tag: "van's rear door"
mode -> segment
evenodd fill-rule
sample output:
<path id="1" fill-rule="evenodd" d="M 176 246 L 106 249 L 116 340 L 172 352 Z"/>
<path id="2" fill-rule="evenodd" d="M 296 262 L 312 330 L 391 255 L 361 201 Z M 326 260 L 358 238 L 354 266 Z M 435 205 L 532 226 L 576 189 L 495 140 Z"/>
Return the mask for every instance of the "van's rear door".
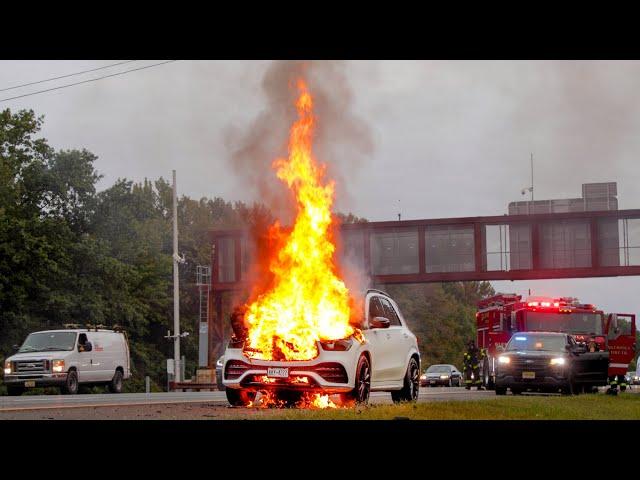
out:
<path id="1" fill-rule="evenodd" d="M 628 314 L 618 313 L 608 315 L 605 332 L 607 333 L 609 356 L 609 375 L 624 375 L 627 373 L 629 364 L 633 359 L 635 355 L 636 329 L 635 314 Z"/>

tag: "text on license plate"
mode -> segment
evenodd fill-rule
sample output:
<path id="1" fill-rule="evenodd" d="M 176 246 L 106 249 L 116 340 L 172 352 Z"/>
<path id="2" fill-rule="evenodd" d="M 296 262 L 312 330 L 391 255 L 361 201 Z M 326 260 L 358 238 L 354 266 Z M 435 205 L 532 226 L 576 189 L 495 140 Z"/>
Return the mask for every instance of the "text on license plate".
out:
<path id="1" fill-rule="evenodd" d="M 24 386 L 28 388 L 31 387 L 35 387 L 35 381 L 31 380 L 33 381 L 25 381 L 25 382 Z"/>
<path id="2" fill-rule="evenodd" d="M 274 367 L 272 368 L 268 368 L 267 372 L 267 376 L 269 377 L 282 378 L 288 378 L 289 376 L 289 369 L 287 368 L 278 368 Z"/>
<path id="3" fill-rule="evenodd" d="M 522 373 L 522 378 L 525 379 L 535 379 L 535 372 L 529 372 L 525 371 L 523 372 Z"/>

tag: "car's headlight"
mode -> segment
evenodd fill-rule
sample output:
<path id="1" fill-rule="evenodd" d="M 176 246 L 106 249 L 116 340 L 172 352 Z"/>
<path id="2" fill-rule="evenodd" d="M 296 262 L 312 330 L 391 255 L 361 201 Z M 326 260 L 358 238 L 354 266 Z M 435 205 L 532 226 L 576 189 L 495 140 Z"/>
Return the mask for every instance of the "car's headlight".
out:
<path id="1" fill-rule="evenodd" d="M 427 378 L 427 376 L 425 375 L 421 375 L 420 379 L 422 380 L 426 380 Z"/>
<path id="2" fill-rule="evenodd" d="M 559 366 L 565 365 L 565 358 L 559 357 L 557 358 L 552 358 L 550 362 L 550 365 L 554 365 Z"/>
<path id="3" fill-rule="evenodd" d="M 447 375 L 440 375 L 440 379 L 447 379 L 450 377 Z"/>
<path id="4" fill-rule="evenodd" d="M 4 374 L 7 375 L 12 373 L 11 362 L 9 361 L 5 361 L 4 370 Z"/>
<path id="5" fill-rule="evenodd" d="M 510 362 L 510 357 L 506 356 L 499 356 L 498 358 L 498 362 L 501 364 L 509 364 Z"/>
<path id="6" fill-rule="evenodd" d="M 64 371 L 65 365 L 65 364 L 64 360 L 53 360 L 52 363 L 52 371 L 56 373 L 60 373 Z"/>
<path id="7" fill-rule="evenodd" d="M 346 351 L 350 349 L 353 343 L 353 339 L 350 337 L 346 339 L 334 340 L 328 340 L 320 342 L 323 349 L 327 351 Z"/>

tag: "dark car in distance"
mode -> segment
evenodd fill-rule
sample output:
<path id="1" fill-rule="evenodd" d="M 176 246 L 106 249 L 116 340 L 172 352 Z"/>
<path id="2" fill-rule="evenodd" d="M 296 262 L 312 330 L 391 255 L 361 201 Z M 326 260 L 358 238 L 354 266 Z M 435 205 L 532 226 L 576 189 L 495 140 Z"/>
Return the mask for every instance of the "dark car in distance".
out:
<path id="1" fill-rule="evenodd" d="M 578 344 L 572 336 L 564 333 L 550 332 L 519 332 L 512 337 L 502 353 L 497 358 L 495 389 L 497 395 L 504 395 L 509 388 L 513 394 L 531 391 L 570 394 L 593 390 L 597 385 L 607 385 L 608 352 L 587 352 L 586 346 Z"/>
<path id="2" fill-rule="evenodd" d="M 460 386 L 462 385 L 462 374 L 454 365 L 448 364 L 439 364 L 435 365 L 432 365 L 425 371 L 420 380 L 421 386 Z"/>

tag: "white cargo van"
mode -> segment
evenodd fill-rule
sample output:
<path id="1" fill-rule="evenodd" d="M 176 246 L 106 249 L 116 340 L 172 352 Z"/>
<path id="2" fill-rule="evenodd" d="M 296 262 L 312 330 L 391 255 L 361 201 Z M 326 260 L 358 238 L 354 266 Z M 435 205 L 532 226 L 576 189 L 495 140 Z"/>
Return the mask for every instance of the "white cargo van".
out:
<path id="1" fill-rule="evenodd" d="M 4 366 L 4 382 L 10 395 L 20 395 L 27 388 L 50 386 L 59 386 L 63 394 L 76 394 L 80 385 L 107 385 L 111 392 L 118 393 L 122 392 L 123 380 L 130 378 L 130 358 L 128 342 L 124 333 L 120 331 L 84 328 L 78 329 L 53 330 L 34 332 L 29 335 L 16 354 L 6 359 Z"/>

